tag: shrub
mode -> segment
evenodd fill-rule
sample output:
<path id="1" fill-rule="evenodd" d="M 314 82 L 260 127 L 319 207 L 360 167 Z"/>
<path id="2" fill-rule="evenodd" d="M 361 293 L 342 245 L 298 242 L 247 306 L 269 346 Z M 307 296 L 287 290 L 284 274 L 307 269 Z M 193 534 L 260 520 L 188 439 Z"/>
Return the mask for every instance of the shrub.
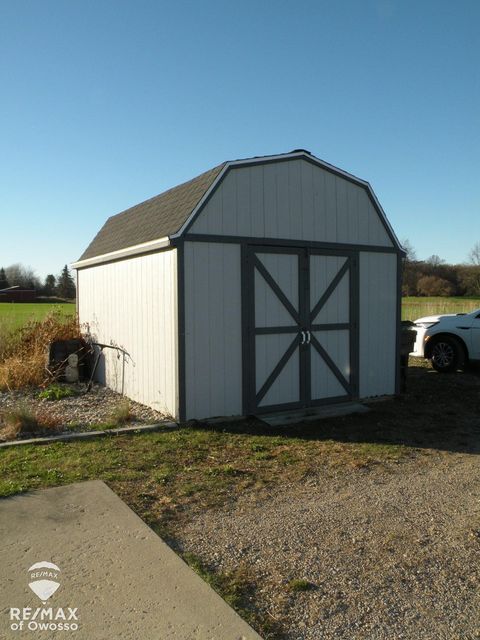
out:
<path id="1" fill-rule="evenodd" d="M 418 294 L 426 296 L 451 296 L 453 292 L 453 286 L 448 280 L 432 275 L 430 276 L 424 276 L 418 280 Z"/>
<path id="2" fill-rule="evenodd" d="M 6 344 L 3 342 L 2 353 L 0 353 L 0 390 L 6 390 L 18 389 L 28 386 L 42 386 L 51 379 L 51 374 L 47 373 L 46 366 L 48 358 L 49 345 L 55 340 L 64 340 L 82 337 L 76 316 L 65 318 L 58 310 L 54 310 L 41 321 L 31 321 L 23 328 L 10 335 Z"/>
<path id="3" fill-rule="evenodd" d="M 51 416 L 47 413 L 35 412 L 25 404 L 19 404 L 18 406 L 10 410 L 3 412 L 0 417 L 1 434 L 6 440 L 14 439 L 24 434 L 36 434 L 45 432 L 47 430 L 55 430 L 59 424 L 59 420 Z"/>
<path id="4" fill-rule="evenodd" d="M 314 584 L 306 580 L 302 579 L 293 579 L 287 584 L 287 589 L 292 592 L 300 592 L 307 591 L 311 590 L 315 588 Z"/>
<path id="5" fill-rule="evenodd" d="M 132 420 L 133 416 L 130 403 L 128 399 L 123 399 L 115 409 L 112 413 L 110 420 L 114 425 L 119 426 L 123 425 Z"/>
<path id="6" fill-rule="evenodd" d="M 39 393 L 39 398 L 48 400 L 52 401 L 70 397 L 78 395 L 77 393 L 73 388 L 61 386 L 54 384 L 46 388 L 46 389 Z"/>

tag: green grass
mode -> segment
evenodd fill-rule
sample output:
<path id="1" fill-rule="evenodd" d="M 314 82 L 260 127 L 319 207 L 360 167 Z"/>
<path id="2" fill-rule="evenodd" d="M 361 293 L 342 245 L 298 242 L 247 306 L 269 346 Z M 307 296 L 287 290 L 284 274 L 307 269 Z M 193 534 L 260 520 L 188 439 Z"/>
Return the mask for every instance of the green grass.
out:
<path id="1" fill-rule="evenodd" d="M 57 384 L 51 384 L 51 385 L 39 393 L 38 396 L 41 399 L 45 399 L 51 401 L 56 401 L 60 400 L 64 398 L 72 397 L 78 395 L 78 392 L 70 387 L 65 386 L 61 386 Z"/>
<path id="2" fill-rule="evenodd" d="M 71 316 L 75 314 L 77 306 L 73 303 L 24 303 L 0 302 L 0 327 L 4 331 L 13 331 L 22 327 L 31 320 L 41 320 L 53 309 L 59 309 L 62 315 Z"/>
<path id="3" fill-rule="evenodd" d="M 293 579 L 288 583 L 287 588 L 288 590 L 295 593 L 309 591 L 315 588 L 314 584 L 304 579 Z"/>
<path id="4" fill-rule="evenodd" d="M 324 465 L 352 469 L 374 462 L 399 459 L 408 454 L 408 448 L 404 446 L 355 442 L 349 443 L 336 443 L 331 440 L 311 439 L 289 436 L 274 436 L 228 433 L 219 431 L 184 428 L 179 430 L 122 437 L 114 436 L 86 442 L 56 443 L 43 446 L 24 446 L 0 450 L 0 497 L 33 489 L 98 478 L 112 483 L 121 496 L 129 496 L 128 503 L 136 505 L 138 510 L 148 522 L 157 521 L 161 515 L 169 515 L 161 509 L 158 513 L 147 513 L 139 502 L 138 494 L 146 492 L 163 505 L 195 502 L 204 505 L 215 505 L 252 486 L 265 486 L 280 479 L 294 481 L 312 473 Z M 256 451 L 252 451 L 252 444 L 261 445 L 270 455 L 269 459 L 258 459 Z"/>
<path id="5" fill-rule="evenodd" d="M 441 314 L 469 312 L 480 308 L 480 298 L 464 297 L 404 297 L 402 300 L 402 320 L 415 320 L 421 317 L 432 315 Z"/>
<path id="6" fill-rule="evenodd" d="M 212 588 L 253 627 L 259 630 L 265 640 L 279 640 L 284 638 L 281 628 L 275 621 L 259 615 L 252 604 L 256 599 L 257 584 L 245 566 L 239 565 L 235 570 L 228 572 L 212 571 L 196 554 L 186 553 L 183 556 L 184 561 Z"/>

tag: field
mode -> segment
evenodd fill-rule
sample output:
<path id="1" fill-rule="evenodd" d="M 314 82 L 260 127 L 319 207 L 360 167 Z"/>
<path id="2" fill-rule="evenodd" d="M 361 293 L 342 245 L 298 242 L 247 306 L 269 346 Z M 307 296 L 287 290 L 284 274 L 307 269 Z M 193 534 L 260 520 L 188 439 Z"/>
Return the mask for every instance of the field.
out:
<path id="1" fill-rule="evenodd" d="M 480 308 L 480 298 L 458 297 L 404 297 L 402 300 L 402 320 L 413 320 L 430 315 L 454 313 L 467 313 Z"/>
<path id="2" fill-rule="evenodd" d="M 480 307 L 480 298 L 456 297 L 403 297 L 402 302 L 402 320 L 414 320 L 423 316 L 436 314 L 469 312 Z M 66 316 L 73 315 L 75 311 L 75 303 L 0 303 L 0 333 L 4 334 L 23 326 L 30 320 L 41 320 L 53 308 L 57 308 Z"/>
<path id="3" fill-rule="evenodd" d="M 50 302 L 46 303 L 18 303 L 4 302 L 0 304 L 0 332 L 4 334 L 22 327 L 30 320 L 41 320 L 53 309 L 58 309 L 66 316 L 74 315 L 76 308 L 75 303 L 66 303 L 62 302 L 54 304 Z"/>

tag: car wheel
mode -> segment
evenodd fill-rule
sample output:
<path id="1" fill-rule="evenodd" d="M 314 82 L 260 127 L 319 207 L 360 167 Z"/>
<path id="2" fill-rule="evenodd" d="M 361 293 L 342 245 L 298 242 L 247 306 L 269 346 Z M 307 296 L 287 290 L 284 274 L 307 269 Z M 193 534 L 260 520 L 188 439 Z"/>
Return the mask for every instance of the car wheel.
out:
<path id="1" fill-rule="evenodd" d="M 435 344 L 432 346 L 430 356 L 431 362 L 434 369 L 439 372 L 450 372 L 459 368 L 463 363 L 464 359 L 464 355 L 462 346 L 455 338 L 446 336 L 436 340 Z"/>

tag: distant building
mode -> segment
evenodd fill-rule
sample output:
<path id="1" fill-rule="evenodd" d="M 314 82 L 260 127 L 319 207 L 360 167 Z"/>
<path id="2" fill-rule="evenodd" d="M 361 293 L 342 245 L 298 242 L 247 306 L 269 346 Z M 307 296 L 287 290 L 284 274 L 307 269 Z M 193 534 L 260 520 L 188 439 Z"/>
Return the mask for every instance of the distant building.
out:
<path id="1" fill-rule="evenodd" d="M 4 289 L 0 289 L 0 302 L 33 302 L 36 300 L 37 294 L 35 289 L 22 289 L 17 286 L 9 287 Z"/>

